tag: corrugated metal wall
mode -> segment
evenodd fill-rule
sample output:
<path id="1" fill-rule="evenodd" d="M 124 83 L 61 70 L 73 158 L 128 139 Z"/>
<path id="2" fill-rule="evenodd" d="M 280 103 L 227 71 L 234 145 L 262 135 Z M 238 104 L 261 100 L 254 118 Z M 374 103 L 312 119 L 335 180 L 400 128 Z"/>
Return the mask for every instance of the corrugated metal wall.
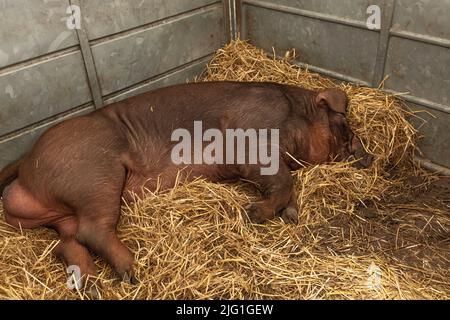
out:
<path id="1" fill-rule="evenodd" d="M 182 82 L 200 73 L 213 52 L 226 42 L 228 23 L 222 1 L 212 0 L 113 0 L 109 1 L 89 0 L 0 0 L 0 168 L 21 155 L 44 129 L 66 118 L 91 111 L 104 105 L 155 87 Z M 81 9 L 81 30 L 70 30 L 65 23 L 70 15 L 66 11 L 69 5 L 78 5 Z"/>
<path id="2" fill-rule="evenodd" d="M 310 69 L 339 79 L 377 87 L 384 76 L 389 75 L 384 88 L 397 92 L 410 92 L 404 97 L 413 109 L 425 110 L 431 113 L 421 115 L 428 123 L 413 121 L 417 126 L 421 125 L 420 131 L 425 137 L 421 143 L 421 148 L 427 158 L 440 165 L 450 167 L 450 0 L 431 1 L 423 0 L 245 0 L 236 2 L 238 24 L 242 39 L 249 39 L 253 43 L 271 52 L 274 46 L 279 52 L 296 48 L 299 55 L 298 63 L 310 65 Z M 377 5 L 382 9 L 381 30 L 369 30 L 366 23 L 369 16 L 366 9 L 371 5 Z"/>

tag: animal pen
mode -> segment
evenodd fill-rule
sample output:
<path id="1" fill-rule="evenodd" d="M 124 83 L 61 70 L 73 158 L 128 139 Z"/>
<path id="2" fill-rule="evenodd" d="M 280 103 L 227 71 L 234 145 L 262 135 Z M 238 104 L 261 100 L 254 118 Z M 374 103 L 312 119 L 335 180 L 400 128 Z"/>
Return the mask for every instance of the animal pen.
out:
<path id="1" fill-rule="evenodd" d="M 103 1 L 87 0 L 0 0 L 0 168 L 22 156 L 44 131 L 57 123 L 152 89 L 188 81 L 259 81 L 283 83 L 315 90 L 333 87 L 344 89 L 349 98 L 348 118 L 353 131 L 362 139 L 365 149 L 376 158 L 371 168 L 358 169 L 345 162 L 306 166 L 293 173 L 300 208 L 298 225 L 286 225 L 279 218 L 261 225 L 248 223 L 242 217 L 246 205 L 258 197 L 258 191 L 246 182 L 220 184 L 198 179 L 165 192 L 149 192 L 147 198 L 124 204 L 118 230 L 119 236 L 135 256 L 138 284 L 117 283 L 115 274 L 102 259 L 96 258 L 102 299 L 449 299 L 450 295 L 450 130 L 450 1 L 400 0 L 310 0 L 298 1 L 276 0 L 142 0 Z M 0 212 L 0 299 L 88 299 L 86 292 L 67 287 L 67 266 L 51 253 L 58 243 L 56 232 L 48 229 L 25 230 L 8 225 Z"/>

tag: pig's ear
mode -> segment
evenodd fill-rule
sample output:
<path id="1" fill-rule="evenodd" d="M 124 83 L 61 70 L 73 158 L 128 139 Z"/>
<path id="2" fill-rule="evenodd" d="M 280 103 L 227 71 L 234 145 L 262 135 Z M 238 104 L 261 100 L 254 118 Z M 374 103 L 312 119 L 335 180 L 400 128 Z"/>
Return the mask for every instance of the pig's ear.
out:
<path id="1" fill-rule="evenodd" d="M 345 115 L 348 102 L 347 96 L 345 92 L 339 89 L 325 89 L 317 94 L 316 99 L 316 104 L 326 107 L 325 106 L 336 112 L 341 113 Z"/>

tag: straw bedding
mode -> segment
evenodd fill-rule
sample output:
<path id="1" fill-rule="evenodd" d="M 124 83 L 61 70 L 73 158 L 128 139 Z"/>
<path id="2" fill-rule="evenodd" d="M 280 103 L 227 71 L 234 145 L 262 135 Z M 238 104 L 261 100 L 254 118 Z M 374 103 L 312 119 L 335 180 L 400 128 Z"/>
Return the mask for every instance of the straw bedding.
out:
<path id="1" fill-rule="evenodd" d="M 293 54 L 288 52 L 283 59 L 272 58 L 248 43 L 237 40 L 218 51 L 199 80 L 275 81 L 315 89 L 339 87 L 346 91 L 350 99 L 348 118 L 353 129 L 362 139 L 366 149 L 377 158 L 371 169 L 358 170 L 345 163 L 309 166 L 294 173 L 300 208 L 299 225 L 285 225 L 278 219 L 262 225 L 247 224 L 242 218 L 243 207 L 258 196 L 258 192 L 249 184 L 214 184 L 200 179 L 187 184 L 180 184 L 168 193 L 149 193 L 146 199 L 125 205 L 118 229 L 119 236 L 135 254 L 139 286 L 117 282 L 114 272 L 100 259 L 96 259 L 104 299 L 411 299 L 448 299 L 450 294 L 448 233 L 450 225 L 449 206 L 445 201 L 433 201 L 423 204 L 413 200 L 435 179 L 412 163 L 412 156 L 417 138 L 416 132 L 406 120 L 409 115 L 399 99 L 380 90 L 337 83 L 292 64 Z M 16 230 L 5 224 L 2 215 L 0 221 L 0 299 L 67 299 L 88 298 L 83 292 L 67 289 L 65 267 L 50 251 L 57 243 L 56 232 L 49 230 Z"/>

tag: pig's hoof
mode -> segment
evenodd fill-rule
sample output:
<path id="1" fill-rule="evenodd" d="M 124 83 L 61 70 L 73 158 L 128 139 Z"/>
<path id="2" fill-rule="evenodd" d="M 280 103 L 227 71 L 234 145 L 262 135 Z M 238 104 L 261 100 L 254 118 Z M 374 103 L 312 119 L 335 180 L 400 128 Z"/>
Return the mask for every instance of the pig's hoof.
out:
<path id="1" fill-rule="evenodd" d="M 100 294 L 101 285 L 89 279 L 88 280 L 85 285 L 85 292 L 89 299 L 94 300 L 100 300 L 101 298 L 101 292 Z"/>
<path id="2" fill-rule="evenodd" d="M 137 285 L 141 282 L 137 279 L 137 277 L 133 275 L 133 276 L 130 277 L 129 283 L 133 285 Z"/>
<path id="3" fill-rule="evenodd" d="M 284 222 L 290 224 L 298 224 L 298 210 L 292 207 L 287 207 L 289 208 L 285 208 L 281 213 L 281 217 Z"/>
<path id="4" fill-rule="evenodd" d="M 264 218 L 262 205 L 259 203 L 252 203 L 245 207 L 246 215 L 247 217 L 249 222 L 257 224 L 261 224 L 263 223 L 268 219 Z"/>
<path id="5" fill-rule="evenodd" d="M 123 275 L 122 279 L 122 283 L 123 282 L 130 284 L 135 285 L 139 284 L 139 280 L 136 277 L 133 272 L 127 272 Z"/>

